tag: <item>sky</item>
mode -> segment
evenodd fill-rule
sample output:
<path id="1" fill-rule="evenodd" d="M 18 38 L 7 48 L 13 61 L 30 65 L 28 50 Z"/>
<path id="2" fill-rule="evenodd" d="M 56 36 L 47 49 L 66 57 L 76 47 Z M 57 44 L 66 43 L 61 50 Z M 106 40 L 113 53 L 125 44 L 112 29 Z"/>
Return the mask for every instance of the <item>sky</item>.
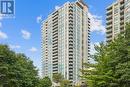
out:
<path id="1" fill-rule="evenodd" d="M 10 48 L 18 53 L 23 53 L 27 55 L 33 61 L 35 66 L 40 70 L 41 70 L 41 29 L 41 21 L 45 20 L 50 13 L 52 12 L 57 8 L 61 6 L 66 2 L 68 1 L 72 2 L 77 0 L 15 0 L 15 18 L 5 18 L 1 16 L 0 17 L 0 44 L 5 44 L 9 45 Z M 111 3 L 115 1 L 116 0 L 84 0 L 84 1 L 89 7 L 89 12 L 88 14 L 91 20 L 91 53 L 92 55 L 95 51 L 94 50 L 94 44 L 97 44 L 97 46 L 100 42 L 105 41 L 105 17 L 106 7 L 110 5 Z"/>

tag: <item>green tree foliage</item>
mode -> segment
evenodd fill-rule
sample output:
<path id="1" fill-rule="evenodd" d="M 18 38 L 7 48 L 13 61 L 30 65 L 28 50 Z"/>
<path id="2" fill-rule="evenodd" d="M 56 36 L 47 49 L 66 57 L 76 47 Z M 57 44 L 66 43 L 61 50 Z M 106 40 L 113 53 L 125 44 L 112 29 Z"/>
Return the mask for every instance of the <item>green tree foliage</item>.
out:
<path id="1" fill-rule="evenodd" d="M 70 87 L 70 85 L 71 85 L 69 80 L 62 80 L 61 83 L 61 87 Z"/>
<path id="2" fill-rule="evenodd" d="M 53 81 L 58 84 L 59 82 L 60 86 L 61 87 L 70 87 L 71 84 L 69 80 L 64 79 L 62 74 L 60 73 L 55 73 L 57 74 L 53 74 Z"/>
<path id="3" fill-rule="evenodd" d="M 52 85 L 52 83 L 49 77 L 43 77 L 45 78 L 41 79 L 38 87 L 51 87 Z"/>
<path id="4" fill-rule="evenodd" d="M 17 54 L 9 49 L 7 45 L 0 45 L 0 86 L 3 87 L 36 87 L 38 83 L 38 76 L 36 68 L 33 66 L 33 62 L 29 60 L 30 59 L 23 54 Z"/>
<path id="5" fill-rule="evenodd" d="M 85 65 L 87 69 L 81 71 L 84 73 L 82 77 L 86 79 L 89 86 L 90 87 L 130 87 L 130 24 L 127 24 L 125 33 L 118 36 L 118 37 L 115 41 L 108 44 L 101 43 L 100 46 L 95 46 L 95 48 L 97 52 L 93 55 L 93 59 L 94 59 L 96 63 L 94 64 L 87 64 Z"/>
<path id="6" fill-rule="evenodd" d="M 64 79 L 61 73 L 55 73 L 57 74 L 53 74 L 53 80 L 55 83 L 59 83 Z"/>

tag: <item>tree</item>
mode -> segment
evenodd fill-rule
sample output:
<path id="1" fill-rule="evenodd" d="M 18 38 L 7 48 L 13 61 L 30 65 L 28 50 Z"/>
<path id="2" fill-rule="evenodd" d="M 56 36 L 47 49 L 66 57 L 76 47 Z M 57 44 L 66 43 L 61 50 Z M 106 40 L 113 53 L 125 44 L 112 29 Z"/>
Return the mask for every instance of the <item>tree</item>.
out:
<path id="1" fill-rule="evenodd" d="M 60 83 L 63 79 L 63 77 L 61 73 L 55 73 L 57 74 L 53 74 L 53 81 L 56 83 Z"/>
<path id="2" fill-rule="evenodd" d="M 61 87 L 70 87 L 70 81 L 68 80 L 62 80 L 61 83 Z"/>
<path id="3" fill-rule="evenodd" d="M 59 87 L 70 87 L 71 84 L 69 80 L 64 79 L 61 73 L 55 73 L 57 74 L 53 74 L 53 81 L 58 84 L 61 86 Z"/>
<path id="4" fill-rule="evenodd" d="M 33 62 L 27 57 L 23 54 L 18 54 L 9 49 L 7 45 L 0 45 L 0 86 L 3 87 L 36 87 L 38 82 L 38 76 L 37 71 L 35 66 L 34 68 Z"/>
<path id="5" fill-rule="evenodd" d="M 129 87 L 130 85 L 130 24 L 127 24 L 126 28 L 126 32 L 125 30 L 124 34 L 120 34 L 116 40 L 115 38 L 115 41 L 108 44 L 101 43 L 100 46 L 95 46 L 95 48 L 97 52 L 93 55 L 93 59 L 97 62 L 94 64 L 86 64 L 86 68 L 88 69 L 82 70 L 83 74 L 83 76 L 82 77 L 86 79 L 89 86 L 90 87 Z"/>
<path id="6" fill-rule="evenodd" d="M 52 83 L 49 77 L 43 77 L 45 78 L 41 79 L 38 87 L 51 87 L 52 85 Z"/>

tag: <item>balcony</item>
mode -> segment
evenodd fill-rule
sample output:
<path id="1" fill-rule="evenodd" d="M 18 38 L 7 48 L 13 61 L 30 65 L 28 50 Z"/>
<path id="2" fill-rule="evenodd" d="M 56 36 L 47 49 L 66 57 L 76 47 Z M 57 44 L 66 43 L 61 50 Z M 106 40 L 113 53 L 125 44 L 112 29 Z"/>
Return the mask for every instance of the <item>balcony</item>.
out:
<path id="1" fill-rule="evenodd" d="M 58 42 L 58 38 L 53 38 L 53 42 L 57 42 L 56 41 Z"/>
<path id="2" fill-rule="evenodd" d="M 58 23 L 57 23 L 52 26 L 54 28 L 58 26 Z"/>
<path id="3" fill-rule="evenodd" d="M 73 57 L 70 57 L 69 60 L 73 61 Z M 70 63 L 69 67 L 71 65 Z M 73 66 L 73 65 L 72 64 L 72 66 Z"/>
<path id="4" fill-rule="evenodd" d="M 90 24 L 88 22 L 88 27 L 90 27 Z"/>
<path id="5" fill-rule="evenodd" d="M 57 67 L 58 60 L 56 60 L 54 61 L 53 59 L 53 64 L 56 65 L 52 68 Z"/>
<path id="6" fill-rule="evenodd" d="M 69 66 L 73 66 L 73 64 L 69 64 Z"/>
<path id="7" fill-rule="evenodd" d="M 54 39 L 53 40 L 53 44 L 52 42 L 53 45 L 57 44 L 58 46 L 58 38 Z"/>
<path id="8" fill-rule="evenodd" d="M 57 39 L 58 38 L 58 34 L 57 36 L 54 36 L 53 39 Z"/>
<path id="9" fill-rule="evenodd" d="M 111 16 L 113 12 L 112 11 L 106 14 L 107 16 Z"/>
<path id="10" fill-rule="evenodd" d="M 112 9 L 112 6 L 109 6 L 109 8 L 108 6 L 106 10 L 108 11 Z"/>
<path id="11" fill-rule="evenodd" d="M 112 32 L 112 30 L 108 30 L 107 29 L 106 34 L 111 34 Z"/>
<path id="12" fill-rule="evenodd" d="M 69 32 L 72 32 L 73 34 L 73 27 L 69 27 Z M 75 31 L 74 30 L 74 32 L 75 32 Z"/>
<path id="13" fill-rule="evenodd" d="M 73 57 L 73 54 L 69 54 L 70 57 Z"/>
<path id="14" fill-rule="evenodd" d="M 53 36 L 58 36 L 58 32 L 53 32 Z"/>
<path id="15" fill-rule="evenodd" d="M 73 9 L 69 9 L 69 12 L 73 12 Z"/>
<path id="16" fill-rule="evenodd" d="M 54 64 L 52 65 L 58 67 L 58 63 Z"/>
<path id="17" fill-rule="evenodd" d="M 110 15 L 106 17 L 106 20 L 112 20 L 112 15 Z"/>
<path id="18" fill-rule="evenodd" d="M 53 72 L 58 72 L 58 67 L 53 67 Z"/>
<path id="19" fill-rule="evenodd" d="M 71 33 L 68 34 L 70 35 L 68 36 L 73 37 L 73 34 Z"/>
<path id="20" fill-rule="evenodd" d="M 54 46 L 53 49 L 54 53 L 56 51 L 58 51 L 58 46 Z"/>
<path id="21" fill-rule="evenodd" d="M 58 11 L 57 11 L 52 14 L 54 18 L 55 15 L 58 15 Z"/>
<path id="22" fill-rule="evenodd" d="M 124 10 L 121 10 L 120 13 L 120 15 L 124 15 Z"/>
<path id="23" fill-rule="evenodd" d="M 73 67 L 70 68 L 69 66 L 69 72 L 72 73 L 73 73 Z"/>
<path id="24" fill-rule="evenodd" d="M 56 48 L 53 48 L 53 51 L 58 51 L 58 47 L 54 47 Z"/>
<path id="25" fill-rule="evenodd" d="M 124 25 L 121 25 L 120 28 L 124 28 Z"/>
<path id="26" fill-rule="evenodd" d="M 69 77 L 69 80 L 74 80 L 73 79 L 73 77 Z M 70 85 L 71 87 L 73 86 L 71 85 Z M 70 82 L 72 83 L 73 81 Z"/>
<path id="27" fill-rule="evenodd" d="M 69 43 L 69 46 L 73 46 L 73 44 Z"/>
<path id="28" fill-rule="evenodd" d="M 108 38 L 112 38 L 112 33 L 109 34 L 108 33 L 106 37 Z"/>
<path id="29" fill-rule="evenodd" d="M 55 29 L 55 31 L 54 29 L 52 33 L 54 34 L 58 32 L 58 29 Z"/>
<path id="30" fill-rule="evenodd" d="M 89 28 L 88 31 L 89 32 L 91 32 Z"/>
<path id="31" fill-rule="evenodd" d="M 124 25 L 124 20 L 121 20 L 120 23 L 120 25 Z"/>
<path id="32" fill-rule="evenodd" d="M 69 26 L 72 27 L 73 27 L 73 23 L 69 23 Z"/>
<path id="33" fill-rule="evenodd" d="M 73 13 L 71 12 L 69 12 L 69 16 L 73 17 Z"/>
<path id="34" fill-rule="evenodd" d="M 69 54 L 73 53 L 73 51 L 69 51 Z"/>
<path id="35" fill-rule="evenodd" d="M 54 56 L 56 57 L 53 57 L 53 60 L 58 60 L 58 56 Z"/>
<path id="36" fill-rule="evenodd" d="M 71 17 L 70 15 L 69 19 L 73 19 L 72 15 Z"/>
<path id="37" fill-rule="evenodd" d="M 58 26 L 53 26 L 53 29 L 51 30 L 57 30 L 58 28 Z"/>
<path id="38" fill-rule="evenodd" d="M 73 64 L 73 61 L 69 61 L 69 64 Z M 70 70 L 69 69 L 69 71 L 70 71 Z M 72 69 L 72 71 L 73 71 L 73 70 Z"/>
<path id="39" fill-rule="evenodd" d="M 89 47 L 88 45 L 88 49 L 92 49 Z"/>
<path id="40" fill-rule="evenodd" d="M 88 33 L 88 37 L 90 38 L 90 33 Z"/>
<path id="41" fill-rule="evenodd" d="M 124 8 L 124 4 L 122 4 L 120 8 L 120 10 L 123 10 Z"/>
<path id="42" fill-rule="evenodd" d="M 73 67 L 71 66 L 69 66 L 69 71 L 73 71 Z"/>
<path id="43" fill-rule="evenodd" d="M 120 20 L 124 20 L 124 14 L 120 16 Z"/>
<path id="44" fill-rule="evenodd" d="M 58 16 L 57 16 L 55 17 L 54 17 L 52 21 L 58 20 Z"/>
<path id="45" fill-rule="evenodd" d="M 107 38 L 106 42 L 108 43 L 112 41 L 112 38 Z"/>
<path id="46" fill-rule="evenodd" d="M 107 16 L 112 14 L 112 9 L 108 10 L 106 14 Z"/>
<path id="47" fill-rule="evenodd" d="M 112 25 L 112 20 L 110 20 L 106 22 L 106 25 Z"/>
<path id="48" fill-rule="evenodd" d="M 90 41 L 87 42 L 90 44 Z"/>
<path id="49" fill-rule="evenodd" d="M 53 74 L 57 74 L 58 72 L 58 68 L 57 70 L 53 70 Z"/>
<path id="50" fill-rule="evenodd" d="M 58 56 L 58 53 L 57 55 L 58 51 L 56 54 L 53 54 L 53 57 Z"/>
<path id="51" fill-rule="evenodd" d="M 58 54 L 58 51 L 54 51 L 53 54 L 54 56 L 54 54 Z"/>
<path id="52" fill-rule="evenodd" d="M 73 79 L 73 72 L 71 70 L 69 73 L 69 79 Z M 72 87 L 72 86 L 71 85 L 71 87 Z"/>
<path id="53" fill-rule="evenodd" d="M 54 19 L 58 17 L 58 13 L 54 14 L 52 18 Z"/>
<path id="54" fill-rule="evenodd" d="M 112 23 L 112 20 L 108 20 L 107 22 L 106 20 L 106 25 L 107 23 L 110 24 Z"/>
<path id="55" fill-rule="evenodd" d="M 69 23 L 73 23 L 73 20 L 69 20 Z"/>
<path id="56" fill-rule="evenodd" d="M 73 9 L 73 6 L 70 5 L 69 8 L 72 9 Z"/>
<path id="57" fill-rule="evenodd" d="M 124 32 L 125 28 L 123 27 L 119 29 L 121 30 L 119 31 Z"/>
<path id="58" fill-rule="evenodd" d="M 112 29 L 112 23 L 111 25 L 107 25 L 106 28 L 107 30 Z"/>
<path id="59" fill-rule="evenodd" d="M 58 67 L 58 61 L 57 63 L 53 63 L 53 69 L 57 69 Z"/>
<path id="60" fill-rule="evenodd" d="M 73 44 L 73 40 L 68 40 L 70 41 L 68 42 Z"/>
<path id="61" fill-rule="evenodd" d="M 70 40 L 73 40 L 73 37 L 69 37 Z"/>
<path id="62" fill-rule="evenodd" d="M 72 34 L 73 34 L 73 29 L 71 28 L 69 28 L 69 33 Z"/>
<path id="63" fill-rule="evenodd" d="M 69 50 L 73 50 L 73 48 L 71 47 L 69 47 Z"/>
<path id="64" fill-rule="evenodd" d="M 58 25 L 58 20 L 57 20 L 53 22 L 53 25 Z"/>

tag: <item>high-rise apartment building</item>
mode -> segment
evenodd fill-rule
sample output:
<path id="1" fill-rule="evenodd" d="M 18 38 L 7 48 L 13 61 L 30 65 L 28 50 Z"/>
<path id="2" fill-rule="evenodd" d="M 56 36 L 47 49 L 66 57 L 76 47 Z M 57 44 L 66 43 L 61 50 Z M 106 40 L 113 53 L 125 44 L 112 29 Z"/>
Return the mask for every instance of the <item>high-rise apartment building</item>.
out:
<path id="1" fill-rule="evenodd" d="M 112 4 L 109 6 L 108 6 L 106 10 L 107 10 L 106 15 L 106 34 L 107 42 L 110 42 L 115 40 L 113 39 L 117 37 L 119 33 L 123 33 L 125 29 L 125 24 L 128 22 L 130 22 L 130 0 L 118 0 Z"/>
<path id="2" fill-rule="evenodd" d="M 81 75 L 80 69 L 84 68 L 83 67 L 83 63 L 87 63 L 88 61 L 90 45 L 90 20 L 88 17 L 88 8 L 86 4 L 81 0 L 78 0 L 74 2 L 68 2 L 63 5 L 63 6 L 56 10 L 48 16 L 48 18 L 43 22 L 42 29 L 42 56 L 43 72 L 43 77 L 48 76 L 52 79 L 53 74 L 57 73 L 61 73 L 64 77 L 65 79 L 70 80 L 73 84 L 80 82 L 80 78 L 79 75 Z"/>

